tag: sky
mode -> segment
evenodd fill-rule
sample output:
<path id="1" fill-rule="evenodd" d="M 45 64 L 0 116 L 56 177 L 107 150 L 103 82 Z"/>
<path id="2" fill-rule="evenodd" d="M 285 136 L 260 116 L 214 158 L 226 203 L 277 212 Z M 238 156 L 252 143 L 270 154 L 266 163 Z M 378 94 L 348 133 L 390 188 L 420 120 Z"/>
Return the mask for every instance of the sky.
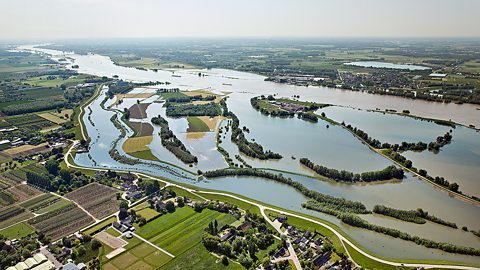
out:
<path id="1" fill-rule="evenodd" d="M 0 0 L 0 39 L 32 39 L 93 38 L 149 37 L 480 37 L 480 1 L 474 0 Z"/>

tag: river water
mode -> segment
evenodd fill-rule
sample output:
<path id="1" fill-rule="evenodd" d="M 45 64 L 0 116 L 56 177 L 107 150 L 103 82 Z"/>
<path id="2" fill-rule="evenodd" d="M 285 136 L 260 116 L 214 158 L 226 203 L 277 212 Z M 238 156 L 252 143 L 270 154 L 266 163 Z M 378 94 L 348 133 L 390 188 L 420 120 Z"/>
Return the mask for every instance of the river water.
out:
<path id="1" fill-rule="evenodd" d="M 218 92 L 232 92 L 228 100 L 229 107 L 250 130 L 246 137 L 254 138 L 268 149 L 279 152 L 285 157 L 277 162 L 260 163 L 252 159 L 246 162 L 255 166 L 299 172 L 305 172 L 291 156 L 300 157 L 305 156 L 326 166 L 355 171 L 373 170 L 389 166 L 390 162 L 375 154 L 340 127 L 326 127 L 326 123 L 314 124 L 297 119 L 281 119 L 264 116 L 254 110 L 249 104 L 249 98 L 262 94 L 276 94 L 287 97 L 298 95 L 305 100 L 348 106 L 363 109 L 386 108 L 399 110 L 408 109 L 419 116 L 449 119 L 464 123 L 478 123 L 480 118 L 473 105 L 462 105 L 431 103 L 418 100 L 413 101 L 395 97 L 373 95 L 327 88 L 303 87 L 264 82 L 263 77 L 253 74 L 228 70 L 200 70 L 209 76 L 198 77 L 199 70 L 178 70 L 174 73 L 182 77 L 172 77 L 170 71 L 146 71 L 114 65 L 108 57 L 93 54 L 85 55 L 67 54 L 72 63 L 79 65 L 78 72 L 111 77 L 115 75 L 122 79 L 140 82 L 147 81 L 168 81 L 172 83 L 169 87 L 178 87 L 183 90 L 209 89 Z M 288 209 L 324 218 L 338 225 L 355 240 L 369 250 L 385 257 L 397 259 L 430 259 L 480 263 L 479 257 L 455 255 L 427 248 L 379 234 L 345 225 L 333 217 L 301 208 L 306 199 L 292 188 L 272 181 L 251 177 L 227 177 L 210 181 L 193 182 L 194 176 L 182 170 L 164 163 L 153 162 L 148 164 L 126 165 L 113 160 L 108 153 L 113 141 L 121 135 L 109 120 L 116 113 L 102 109 L 100 104 L 104 97 L 104 93 L 88 106 L 92 109 L 91 123 L 85 115 L 86 128 L 92 139 L 90 153 L 77 155 L 75 162 L 80 165 L 92 167 L 113 168 L 143 172 L 180 182 L 192 184 L 207 188 L 232 192 Z M 466 226 L 470 229 L 479 230 L 480 208 L 453 198 L 408 174 L 403 181 L 360 185 L 340 184 L 292 174 L 291 177 L 308 187 L 326 194 L 363 202 L 370 209 L 376 204 L 382 204 L 402 209 L 415 209 L 420 207 L 439 217 L 456 222 L 459 227 Z M 391 226 L 403 231 L 433 240 L 480 248 L 480 239 L 472 234 L 430 223 L 422 225 L 411 224 L 373 215 L 365 215 L 364 218 L 375 224 Z M 387 141 L 395 141 L 407 136 L 405 140 L 420 140 L 433 138 L 444 133 L 446 128 L 421 124 L 404 125 L 412 132 L 403 131 L 398 137 L 385 131 L 381 128 L 375 130 L 367 123 L 357 122 L 364 131 L 381 136 Z M 162 160 L 179 162 L 165 152 L 155 139 L 150 146 L 153 152 Z M 147 112 L 149 118 L 163 113 L 161 104 L 151 103 Z M 64 57 L 60 51 L 41 50 L 57 58 Z M 414 160 L 414 165 L 421 160 L 431 160 L 426 151 L 418 160 Z M 238 150 L 232 146 L 225 145 L 231 156 Z M 336 106 L 325 112 L 334 119 Z M 470 129 L 464 129 L 469 134 L 477 135 L 477 146 L 479 136 Z M 174 123 L 168 119 L 172 126 L 179 127 L 182 123 Z M 395 124 L 390 124 L 383 129 L 394 129 Z M 190 143 L 187 138 L 181 137 L 185 144 Z M 182 128 L 174 128 L 177 136 Z M 224 167 L 223 163 L 211 167 Z M 382 114 L 376 113 L 380 119 Z M 122 153 L 121 147 L 116 148 Z"/>

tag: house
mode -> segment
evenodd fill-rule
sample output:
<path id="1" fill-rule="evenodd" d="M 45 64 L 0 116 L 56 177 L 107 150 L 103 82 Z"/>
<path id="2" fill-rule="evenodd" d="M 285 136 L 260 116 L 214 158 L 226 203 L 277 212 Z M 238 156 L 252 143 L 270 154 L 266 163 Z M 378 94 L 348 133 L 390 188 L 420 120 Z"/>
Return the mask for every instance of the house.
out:
<path id="1" fill-rule="evenodd" d="M 252 225 L 249 221 L 245 221 L 245 222 L 238 226 L 237 229 L 238 230 L 244 231 L 247 230 L 252 227 Z"/>
<path id="2" fill-rule="evenodd" d="M 113 227 L 118 230 L 120 230 L 121 226 L 122 228 L 122 224 L 120 224 L 120 223 L 115 221 L 113 224 Z"/>
<path id="3" fill-rule="evenodd" d="M 298 229 L 294 226 L 288 226 L 287 229 L 288 234 L 291 235 L 295 235 L 298 231 Z"/>
<path id="4" fill-rule="evenodd" d="M 295 238 L 292 242 L 294 244 L 299 244 L 300 243 L 302 238 L 300 237 Z"/>
<path id="5" fill-rule="evenodd" d="M 308 238 L 306 239 L 310 239 L 312 235 L 310 231 L 306 230 L 308 231 L 305 231 L 304 235 L 303 233 L 303 237 Z"/>
<path id="6" fill-rule="evenodd" d="M 287 217 L 283 215 L 280 215 L 276 218 L 279 222 L 283 223 L 287 221 Z"/>
<path id="7" fill-rule="evenodd" d="M 303 251 L 305 251 L 307 247 L 306 244 L 307 243 L 302 242 L 299 244 L 299 248 Z"/>
<path id="8" fill-rule="evenodd" d="M 233 240 L 235 237 L 235 233 L 229 230 L 220 235 L 220 242 L 224 242 L 228 240 Z"/>
<path id="9" fill-rule="evenodd" d="M 277 251 L 274 255 L 274 257 L 278 258 L 283 257 L 285 256 L 286 252 L 285 248 L 281 248 L 281 249 Z"/>
<path id="10" fill-rule="evenodd" d="M 324 253 L 316 256 L 312 261 L 315 266 L 320 267 L 324 265 L 330 258 L 331 254 L 332 253 L 328 251 Z"/>
<path id="11" fill-rule="evenodd" d="M 134 179 L 133 175 L 131 173 L 127 173 L 129 174 L 123 175 L 120 176 L 120 180 L 125 181 L 127 181 L 132 182 Z"/>

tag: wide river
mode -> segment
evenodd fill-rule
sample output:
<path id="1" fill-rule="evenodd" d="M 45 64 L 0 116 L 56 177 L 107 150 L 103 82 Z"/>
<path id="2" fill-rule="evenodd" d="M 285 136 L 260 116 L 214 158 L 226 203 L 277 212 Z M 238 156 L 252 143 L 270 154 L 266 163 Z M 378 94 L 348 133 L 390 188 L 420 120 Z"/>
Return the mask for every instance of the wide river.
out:
<path id="1" fill-rule="evenodd" d="M 467 104 L 460 105 L 436 103 L 318 87 L 303 87 L 265 82 L 264 77 L 254 74 L 229 70 L 175 70 L 176 77 L 172 77 L 172 71 L 149 71 L 117 66 L 107 57 L 95 54 L 82 55 L 68 54 L 70 61 L 80 67 L 76 70 L 80 73 L 111 77 L 115 75 L 122 79 L 138 82 L 157 81 L 170 81 L 169 87 L 178 87 L 183 90 L 208 89 L 217 92 L 230 92 L 228 106 L 251 131 L 246 137 L 255 139 L 267 148 L 281 153 L 285 157 L 278 162 L 261 162 L 253 160 L 246 161 L 253 166 L 297 172 L 308 174 L 289 156 L 308 157 L 326 166 L 355 171 L 363 171 L 384 168 L 392 163 L 371 151 L 342 128 L 333 126 L 326 128 L 326 123 L 313 124 L 294 118 L 280 119 L 263 116 L 250 107 L 249 101 L 251 97 L 263 94 L 275 94 L 286 97 L 298 95 L 304 100 L 352 107 L 363 111 L 357 111 L 350 108 L 332 107 L 324 109 L 327 115 L 336 120 L 349 122 L 387 142 L 414 141 L 430 141 L 450 129 L 428 122 L 422 122 L 409 118 L 394 118 L 399 116 L 364 111 L 374 109 L 408 109 L 412 114 L 424 117 L 452 120 L 458 123 L 480 125 L 480 113 L 475 106 Z M 99 106 L 105 95 L 105 88 L 101 95 L 88 106 L 93 113 L 84 116 L 87 131 L 92 139 L 90 152 L 76 156 L 75 162 L 83 166 L 103 168 L 114 168 L 147 173 L 176 181 L 213 189 L 229 191 L 277 206 L 323 218 L 336 224 L 364 247 L 379 255 L 395 259 L 429 259 L 480 264 L 480 257 L 450 254 L 372 232 L 347 226 L 333 217 L 304 209 L 300 205 L 307 200 L 292 188 L 272 181 L 251 177 L 232 177 L 197 182 L 194 175 L 165 163 L 153 162 L 131 166 L 114 161 L 108 153 L 114 141 L 120 136 L 120 131 L 114 127 L 110 119 L 115 113 Z M 334 183 L 292 174 L 291 177 L 308 187 L 326 194 L 363 202 L 370 210 L 376 203 L 402 209 L 415 209 L 420 207 L 441 218 L 456 222 L 459 227 L 465 226 L 474 230 L 480 229 L 480 208 L 451 197 L 409 174 L 402 181 L 376 184 L 354 185 Z M 417 225 L 375 215 L 367 215 L 363 217 L 373 223 L 391 227 L 432 240 L 480 248 L 480 239 L 471 233 L 430 223 Z M 458 145 L 471 145 L 470 149 L 478 149 L 480 135 L 470 128 L 453 130 L 454 141 L 458 132 Z M 429 171 L 436 171 L 433 160 L 442 157 L 442 151 L 437 155 L 427 152 L 417 157 L 414 162 L 430 164 Z M 159 159 L 170 162 L 171 157 L 154 141 L 150 146 Z M 63 58 L 63 52 L 24 46 L 20 48 L 50 54 L 53 59 Z M 465 169 L 472 170 L 480 166 L 478 151 L 464 158 L 475 158 Z M 478 188 L 470 193 L 479 195 L 477 179 L 467 175 L 465 182 L 470 184 L 469 188 Z M 149 106 L 148 118 L 163 113 L 161 104 L 155 104 L 159 107 Z M 204 163 L 213 168 L 226 166 L 223 160 L 216 162 L 217 157 Z M 226 139 L 222 146 L 228 150 L 231 157 L 239 152 Z M 179 138 L 183 123 L 174 124 L 174 131 Z M 120 146 L 124 138 L 117 144 L 117 149 L 123 154 Z M 367 114 L 356 118 L 356 112 Z M 198 72 L 208 75 L 199 77 Z M 370 119 L 375 125 L 364 119 Z M 464 183 L 459 181 L 461 189 Z M 188 140 L 181 138 L 188 145 Z"/>

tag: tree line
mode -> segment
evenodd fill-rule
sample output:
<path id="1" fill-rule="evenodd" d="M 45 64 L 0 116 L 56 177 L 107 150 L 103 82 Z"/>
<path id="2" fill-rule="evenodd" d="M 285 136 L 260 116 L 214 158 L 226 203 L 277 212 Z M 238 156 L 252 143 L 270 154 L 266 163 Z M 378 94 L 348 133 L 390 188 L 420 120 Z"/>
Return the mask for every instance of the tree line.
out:
<path id="1" fill-rule="evenodd" d="M 187 103 L 193 101 L 211 101 L 215 100 L 216 97 L 213 95 L 209 95 L 205 97 L 201 96 L 203 95 L 188 96 L 184 95 L 186 96 L 178 97 L 171 97 L 167 99 L 167 102 L 176 103 Z"/>
<path id="2" fill-rule="evenodd" d="M 178 105 L 174 105 L 168 102 L 165 104 L 166 108 L 166 115 L 172 117 L 195 116 L 208 116 L 212 117 L 220 115 L 220 109 L 218 105 L 213 102 L 206 104 L 201 104 L 197 105 L 191 104 Z"/>
<path id="3" fill-rule="evenodd" d="M 204 176 L 208 178 L 213 178 L 227 176 L 251 176 L 264 178 L 288 185 L 294 188 L 306 197 L 317 202 L 322 205 L 324 212 L 328 214 L 338 215 L 339 212 L 349 212 L 359 214 L 365 214 L 369 212 L 361 202 L 350 201 L 345 199 L 323 194 L 319 192 L 308 189 L 304 185 L 289 178 L 284 177 L 282 174 L 276 174 L 257 169 L 247 168 L 241 168 L 239 169 L 222 169 L 204 172 Z"/>
<path id="4" fill-rule="evenodd" d="M 456 224 L 452 222 L 446 221 L 432 215 L 420 208 L 416 210 L 402 210 L 396 209 L 381 205 L 375 205 L 372 212 L 379 214 L 388 216 L 408 222 L 420 224 L 425 224 L 427 219 L 428 220 L 435 223 L 453 228 L 457 228 Z"/>
<path id="5" fill-rule="evenodd" d="M 315 164 L 307 158 L 301 158 L 300 163 L 305 166 L 314 171 L 318 174 L 325 177 L 338 181 L 347 182 L 357 182 L 362 181 L 366 182 L 379 181 L 394 179 L 403 179 L 404 175 L 404 170 L 393 165 L 389 166 L 382 170 L 376 171 L 364 172 L 360 174 L 351 172 L 344 170 L 339 171 L 339 170 Z"/>
<path id="6" fill-rule="evenodd" d="M 168 121 L 159 115 L 151 119 L 152 124 L 158 125 L 161 127 L 160 134 L 161 141 L 162 145 L 166 148 L 178 158 L 183 162 L 187 164 L 197 163 L 198 161 L 197 157 L 193 155 L 187 150 L 185 146 L 173 133 L 169 128 Z"/>
<path id="7" fill-rule="evenodd" d="M 370 230 L 404 240 L 413 242 L 418 245 L 422 245 L 428 248 L 432 248 L 439 249 L 446 252 L 453 253 L 476 256 L 480 256 L 480 250 L 475 248 L 453 245 L 455 244 L 437 242 L 427 239 L 421 238 L 417 236 L 413 236 L 407 233 L 399 231 L 399 230 L 376 225 L 370 223 L 356 215 L 349 213 L 343 213 L 338 216 L 341 221 L 349 225 Z"/>

